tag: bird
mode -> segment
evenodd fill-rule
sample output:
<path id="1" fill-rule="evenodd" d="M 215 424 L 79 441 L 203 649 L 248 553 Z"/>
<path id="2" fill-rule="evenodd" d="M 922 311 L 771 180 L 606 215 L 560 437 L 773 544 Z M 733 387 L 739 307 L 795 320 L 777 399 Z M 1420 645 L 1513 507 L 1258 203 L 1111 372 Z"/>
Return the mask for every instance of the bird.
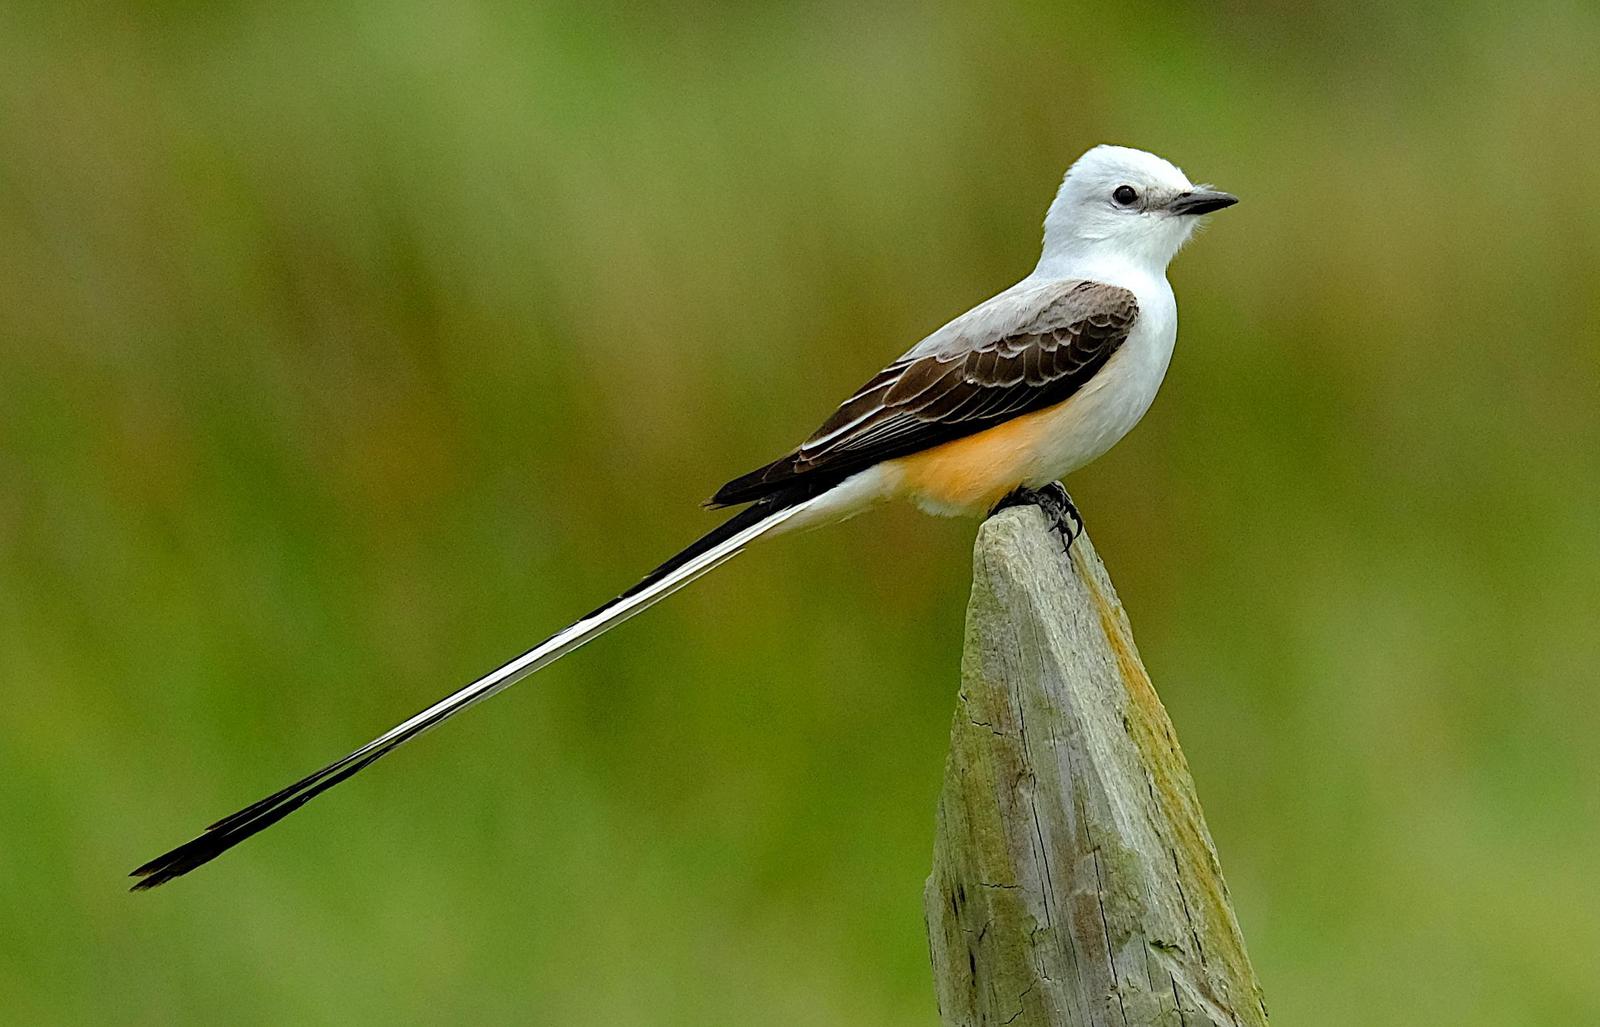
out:
<path id="1" fill-rule="evenodd" d="M 1087 151 L 1068 168 L 1045 215 L 1040 259 L 1028 276 L 939 328 L 882 369 L 837 408 L 810 437 L 788 453 L 723 485 L 706 505 L 740 510 L 650 572 L 639 583 L 525 652 L 317 771 L 212 824 L 202 834 L 133 870 L 135 891 L 153 888 L 198 868 L 440 723 L 559 659 L 724 563 L 757 540 L 843 520 L 888 500 L 905 499 L 935 516 L 981 515 L 1028 502 L 1043 508 L 1068 550 L 1083 521 L 1060 479 L 1107 452 L 1135 426 L 1151 405 L 1168 367 L 1177 334 L 1177 307 L 1166 269 L 1206 215 L 1239 202 L 1234 195 L 1191 182 L 1173 163 L 1143 150 L 1102 144 Z"/>

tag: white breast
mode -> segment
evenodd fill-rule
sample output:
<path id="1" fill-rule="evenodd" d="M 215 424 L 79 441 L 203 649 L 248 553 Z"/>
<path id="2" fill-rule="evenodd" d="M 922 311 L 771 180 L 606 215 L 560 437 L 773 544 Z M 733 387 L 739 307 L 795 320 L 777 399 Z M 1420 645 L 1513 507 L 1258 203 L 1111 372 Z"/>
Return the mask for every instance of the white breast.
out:
<path id="1" fill-rule="evenodd" d="M 1134 292 L 1139 304 L 1139 316 L 1129 337 L 1091 381 L 1053 413 L 1046 443 L 1027 483 L 1035 487 L 1060 478 L 1098 458 L 1128 434 L 1149 409 L 1164 378 L 1174 347 L 1177 322 L 1175 299 L 1164 277 L 1137 276 L 1138 280 L 1114 281 Z"/>

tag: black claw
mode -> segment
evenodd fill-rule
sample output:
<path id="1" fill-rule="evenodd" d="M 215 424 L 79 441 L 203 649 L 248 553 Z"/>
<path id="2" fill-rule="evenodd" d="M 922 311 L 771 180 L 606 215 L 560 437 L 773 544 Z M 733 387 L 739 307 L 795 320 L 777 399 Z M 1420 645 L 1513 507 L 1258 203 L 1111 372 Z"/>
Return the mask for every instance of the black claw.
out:
<path id="1" fill-rule="evenodd" d="M 1059 482 L 1052 482 L 1042 488 L 1034 489 L 1019 487 L 1001 499 L 991 511 L 991 516 L 1008 507 L 1024 505 L 1034 505 L 1040 508 L 1051 522 L 1052 529 L 1062 536 L 1064 553 L 1069 553 L 1073 542 L 1084 532 L 1084 521 L 1064 486 Z"/>

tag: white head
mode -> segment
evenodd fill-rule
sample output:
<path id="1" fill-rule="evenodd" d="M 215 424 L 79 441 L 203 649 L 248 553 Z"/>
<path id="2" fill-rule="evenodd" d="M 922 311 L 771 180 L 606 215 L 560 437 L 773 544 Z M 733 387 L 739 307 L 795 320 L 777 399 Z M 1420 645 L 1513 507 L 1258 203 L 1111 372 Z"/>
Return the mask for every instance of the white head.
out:
<path id="1" fill-rule="evenodd" d="M 1118 261 L 1160 274 L 1192 234 L 1202 215 L 1237 203 L 1234 196 L 1192 184 L 1179 168 L 1152 153 L 1124 147 L 1101 144 L 1085 153 L 1067 172 L 1045 219 L 1042 266 L 1074 266 L 1089 262 Z"/>

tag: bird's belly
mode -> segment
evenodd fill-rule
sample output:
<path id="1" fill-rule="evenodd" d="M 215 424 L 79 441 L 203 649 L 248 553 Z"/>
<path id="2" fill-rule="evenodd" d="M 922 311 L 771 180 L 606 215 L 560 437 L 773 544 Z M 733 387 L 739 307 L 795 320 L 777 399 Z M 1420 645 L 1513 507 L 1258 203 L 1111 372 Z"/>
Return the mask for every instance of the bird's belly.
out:
<path id="1" fill-rule="evenodd" d="M 1037 487 L 1058 479 L 1102 455 L 1130 431 L 1147 410 L 1164 375 L 1171 345 L 1164 352 L 1144 353 L 1129 345 L 1118 352 L 1092 381 L 1066 401 L 1049 408 L 1009 420 L 993 428 L 888 462 L 899 493 L 929 512 L 944 515 L 983 514 L 1017 486 Z"/>
<path id="2" fill-rule="evenodd" d="M 1057 444 L 1055 426 L 1062 406 L 1018 417 L 993 428 L 892 461 L 899 492 L 929 512 L 944 515 L 957 515 L 987 511 L 1009 492 L 1033 476 L 1035 469 L 1046 461 Z"/>

